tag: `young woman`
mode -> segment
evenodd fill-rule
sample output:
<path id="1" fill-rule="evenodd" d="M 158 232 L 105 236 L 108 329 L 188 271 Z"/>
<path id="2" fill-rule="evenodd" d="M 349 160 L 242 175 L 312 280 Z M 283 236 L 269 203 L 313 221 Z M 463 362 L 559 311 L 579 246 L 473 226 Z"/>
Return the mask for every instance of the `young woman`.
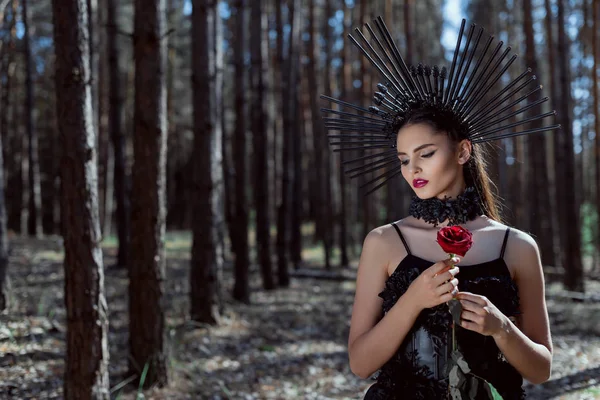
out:
<path id="1" fill-rule="evenodd" d="M 551 371 L 552 348 L 544 292 L 544 280 L 538 248 L 531 236 L 501 223 L 496 202 L 490 190 L 482 158 L 468 139 L 462 139 L 447 118 L 434 110 L 424 108 L 412 113 L 398 131 L 396 143 L 403 177 L 415 192 L 409 216 L 397 222 L 376 228 L 366 236 L 360 260 L 348 343 L 350 367 L 356 375 L 366 379 L 379 369 L 378 382 L 369 389 L 366 399 L 443 399 L 448 394 L 448 380 L 444 368 L 448 332 L 451 320 L 445 303 L 453 297 L 459 298 L 463 308 L 457 340 L 473 372 L 491 383 L 505 400 L 523 398 L 522 377 L 535 384 L 547 381 Z M 463 259 L 449 259 L 436 242 L 437 231 L 450 223 L 449 219 L 473 233 L 473 246 Z M 468 215 L 461 215 L 461 210 L 469 210 Z"/>
<path id="2" fill-rule="evenodd" d="M 355 176 L 381 169 L 385 172 L 365 184 L 379 188 L 389 179 L 401 174 L 414 191 L 409 216 L 398 221 L 372 230 L 365 239 L 359 264 L 348 344 L 350 367 L 357 376 L 367 378 L 379 370 L 377 381 L 367 392 L 366 399 L 444 399 L 457 389 L 455 375 L 449 376 L 450 352 L 455 340 L 470 370 L 461 369 L 468 377 L 468 398 L 490 398 L 485 389 L 490 384 L 507 400 L 524 398 L 523 378 L 533 383 L 541 383 L 548 379 L 551 370 L 552 348 L 544 291 L 544 280 L 538 247 L 530 235 L 502 224 L 484 163 L 485 142 L 561 128 L 556 124 L 512 131 L 517 126 L 555 115 L 551 112 L 523 118 L 523 114 L 549 99 L 531 100 L 520 109 L 517 105 L 542 88 L 527 88 L 535 79 L 530 68 L 511 81 L 501 77 L 517 56 L 509 57 L 510 47 L 501 52 L 503 41 L 492 47 L 493 35 L 482 41 L 483 29 L 471 24 L 467 36 L 463 19 L 449 75 L 445 67 L 422 65 L 407 67 L 380 16 L 372 26 L 366 24 L 370 41 L 358 30 L 351 38 L 383 78 L 375 93 L 372 106 L 367 108 L 324 96 L 340 108 L 322 110 L 335 117 L 325 118 L 325 127 L 336 132 L 330 136 L 332 146 L 339 146 L 339 151 L 368 150 L 367 155 L 343 162 Z M 450 259 L 436 241 L 438 230 L 447 225 L 459 225 L 472 233 L 473 245 L 462 259 Z M 458 298 L 462 307 L 459 325 L 452 330 L 448 302 Z M 496 91 L 497 82 L 505 84 Z"/>

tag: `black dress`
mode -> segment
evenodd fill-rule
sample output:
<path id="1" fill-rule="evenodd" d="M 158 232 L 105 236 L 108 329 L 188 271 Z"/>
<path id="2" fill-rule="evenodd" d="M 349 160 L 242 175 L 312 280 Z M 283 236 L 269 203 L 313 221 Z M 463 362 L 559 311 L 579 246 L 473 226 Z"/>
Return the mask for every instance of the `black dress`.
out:
<path id="1" fill-rule="evenodd" d="M 451 319 L 446 303 L 432 308 L 423 310 L 420 314 L 398 350 L 381 368 L 376 378 L 377 382 L 369 389 L 365 397 L 366 400 L 400 399 L 405 400 L 438 400 L 448 398 L 448 382 L 445 363 L 450 343 Z M 524 399 L 525 395 L 522 388 L 523 380 L 521 376 L 506 360 L 491 337 L 457 327 L 456 332 L 457 343 L 474 374 L 484 378 L 494 386 L 505 400 Z M 518 290 L 503 258 L 510 227 L 505 235 L 499 258 L 480 264 L 460 266 L 460 290 L 485 296 L 503 313 L 509 317 L 519 315 L 519 303 Z M 434 263 L 412 255 L 400 230 L 396 224 L 392 224 L 398 233 L 407 251 L 407 255 L 387 280 L 384 289 L 379 295 L 383 300 L 383 312 L 387 313 L 408 288 L 412 281 Z"/>

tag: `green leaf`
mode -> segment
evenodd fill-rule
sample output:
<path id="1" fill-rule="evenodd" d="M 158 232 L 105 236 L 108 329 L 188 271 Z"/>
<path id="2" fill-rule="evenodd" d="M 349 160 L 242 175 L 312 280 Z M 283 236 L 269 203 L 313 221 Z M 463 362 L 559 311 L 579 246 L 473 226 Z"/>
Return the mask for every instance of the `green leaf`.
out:
<path id="1" fill-rule="evenodd" d="M 462 305 L 459 300 L 455 299 L 451 299 L 448 303 L 449 310 L 452 316 L 455 326 L 460 326 L 460 318 L 462 311 Z"/>
<path id="2" fill-rule="evenodd" d="M 271 345 L 266 344 L 264 345 L 259 346 L 259 350 L 262 351 L 266 351 L 271 352 L 275 351 L 275 347 Z"/>
<path id="3" fill-rule="evenodd" d="M 495 400 L 503 400 L 503 398 L 492 384 L 484 380 L 484 386 L 488 395 L 490 399 Z"/>

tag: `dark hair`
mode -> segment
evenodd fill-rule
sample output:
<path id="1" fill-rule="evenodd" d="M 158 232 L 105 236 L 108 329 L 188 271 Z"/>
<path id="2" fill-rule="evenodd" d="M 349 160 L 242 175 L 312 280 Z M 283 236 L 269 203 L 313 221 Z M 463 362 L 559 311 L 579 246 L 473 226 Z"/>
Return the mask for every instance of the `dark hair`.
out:
<path id="1" fill-rule="evenodd" d="M 487 148 L 483 147 L 486 143 L 482 143 L 472 147 L 471 157 L 464 167 L 464 177 L 467 187 L 474 187 L 480 198 L 485 215 L 494 220 L 501 222 L 500 207 L 500 203 L 496 193 L 497 187 L 490 178 L 487 172 L 487 164 L 485 158 Z M 439 133 L 446 133 L 451 141 L 456 145 L 468 137 L 466 133 L 466 127 L 457 120 L 453 112 L 424 107 L 411 111 L 405 120 L 403 120 L 398 129 L 410 125 L 421 124 L 425 124 L 429 126 Z"/>

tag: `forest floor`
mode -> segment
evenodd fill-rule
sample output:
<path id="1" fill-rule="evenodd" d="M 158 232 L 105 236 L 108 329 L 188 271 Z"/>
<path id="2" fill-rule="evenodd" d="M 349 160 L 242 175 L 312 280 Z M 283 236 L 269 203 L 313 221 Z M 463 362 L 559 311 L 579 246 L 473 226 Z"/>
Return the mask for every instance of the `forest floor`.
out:
<path id="1" fill-rule="evenodd" d="M 167 245 L 167 319 L 170 354 L 171 377 L 169 388 L 152 388 L 140 396 L 136 387 L 127 384 L 127 271 L 110 267 L 115 261 L 115 241 L 105 243 L 104 252 L 106 271 L 105 284 L 110 316 L 110 377 L 113 399 L 360 399 L 372 381 L 357 378 L 349 371 L 346 346 L 354 288 L 353 269 L 342 271 L 349 279 L 335 280 L 294 277 L 290 287 L 267 292 L 261 289 L 258 270 L 251 270 L 251 305 L 234 303 L 229 295 L 232 284 L 231 266 L 226 266 L 224 288 L 225 309 L 219 326 L 202 326 L 187 321 L 190 235 L 169 233 Z M 12 238 L 10 264 L 14 296 L 11 311 L 0 315 L 0 399 L 61 399 L 65 349 L 65 315 L 63 297 L 62 245 L 59 238 L 36 239 Z M 550 380 L 542 385 L 526 387 L 529 399 L 562 399 L 577 400 L 600 399 L 600 302 L 573 302 L 563 299 L 561 285 L 548 283 L 547 293 L 554 347 L 553 373 Z M 315 271 L 320 250 L 308 249 L 304 255 L 307 261 L 306 271 Z M 588 293 L 600 293 L 600 282 L 589 281 Z"/>

